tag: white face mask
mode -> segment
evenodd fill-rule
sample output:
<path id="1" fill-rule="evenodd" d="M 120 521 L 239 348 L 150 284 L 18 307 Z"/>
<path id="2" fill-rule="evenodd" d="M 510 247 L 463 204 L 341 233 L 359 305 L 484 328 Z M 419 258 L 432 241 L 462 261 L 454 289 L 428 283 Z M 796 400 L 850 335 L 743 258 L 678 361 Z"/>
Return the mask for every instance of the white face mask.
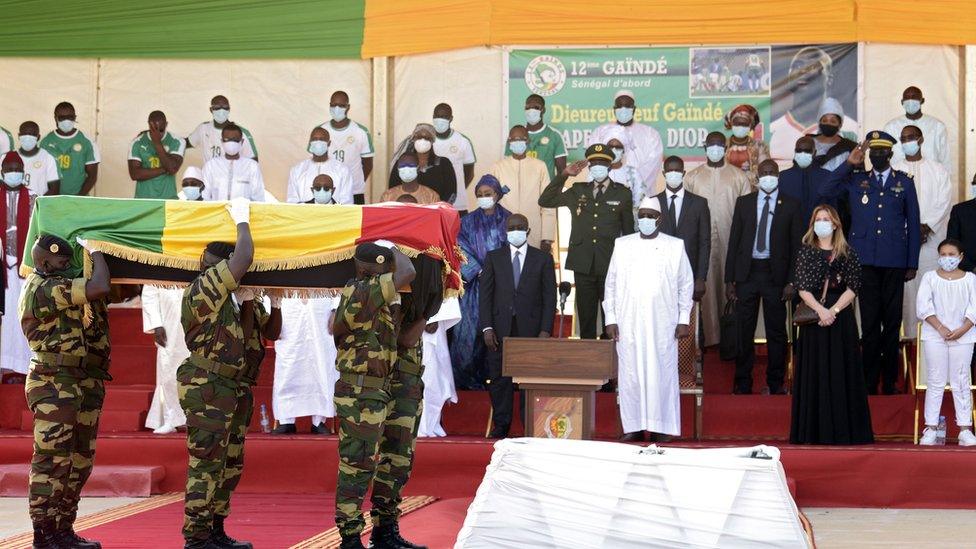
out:
<path id="1" fill-rule="evenodd" d="M 795 152 L 794 156 L 794 160 L 799 168 L 806 168 L 811 165 L 813 159 L 813 155 L 808 152 Z"/>
<path id="2" fill-rule="evenodd" d="M 314 156 L 325 156 L 328 152 L 329 146 L 329 142 L 318 140 L 309 142 L 308 151 Z"/>
<path id="3" fill-rule="evenodd" d="M 432 145 L 431 141 L 424 138 L 419 138 L 414 141 L 414 146 L 415 150 L 419 153 L 425 153 L 431 150 Z"/>
<path id="4" fill-rule="evenodd" d="M 515 140 L 509 142 L 509 148 L 511 152 L 515 155 L 524 155 L 527 150 L 527 142 L 522 140 Z"/>
<path id="5" fill-rule="evenodd" d="M 819 220 L 814 222 L 814 232 L 818 237 L 823 238 L 829 237 L 833 234 L 834 230 L 833 223 L 827 220 Z"/>
<path id="6" fill-rule="evenodd" d="M 634 108 L 626 107 L 620 107 L 614 109 L 615 117 L 619 124 L 626 124 L 633 120 Z"/>
<path id="7" fill-rule="evenodd" d="M 906 156 L 914 156 L 919 152 L 920 148 L 918 141 L 907 141 L 901 143 L 901 147 L 903 152 Z"/>
<path id="8" fill-rule="evenodd" d="M 732 126 L 732 134 L 737 138 L 741 138 L 745 137 L 749 134 L 750 130 L 749 126 Z"/>
<path id="9" fill-rule="evenodd" d="M 650 218 L 638 218 L 638 228 L 641 234 L 645 236 L 649 236 L 654 233 L 657 229 L 657 220 Z"/>
<path id="10" fill-rule="evenodd" d="M 19 138 L 20 147 L 25 151 L 29 151 L 33 150 L 36 146 L 38 142 L 38 137 L 31 135 L 20 135 Z"/>
<path id="11" fill-rule="evenodd" d="M 941 269 L 947 272 L 953 271 L 958 267 L 960 263 L 962 258 L 958 256 L 940 256 L 938 260 Z"/>
<path id="12" fill-rule="evenodd" d="M 542 111 L 538 109 L 526 109 L 525 112 L 526 122 L 531 125 L 537 124 L 541 121 L 542 115 Z"/>
<path id="13" fill-rule="evenodd" d="M 183 187 L 183 192 L 184 196 L 187 201 L 195 201 L 199 199 L 201 195 L 201 191 L 200 187 L 189 185 Z"/>
<path id="14" fill-rule="evenodd" d="M 608 175 L 609 171 L 609 167 L 604 165 L 595 164 L 589 167 L 589 174 L 592 181 L 600 182 L 606 179 Z"/>
<path id="15" fill-rule="evenodd" d="M 713 162 L 718 162 L 724 158 L 725 154 L 725 147 L 717 145 L 714 145 L 706 147 L 706 155 L 709 161 Z"/>
<path id="16" fill-rule="evenodd" d="M 331 202 L 332 198 L 332 190 L 323 189 L 313 190 L 313 199 L 316 204 L 327 204 Z"/>
<path id="17" fill-rule="evenodd" d="M 491 208 L 495 205 L 495 201 L 493 197 L 477 197 L 477 202 L 480 209 L 486 210 Z"/>
<path id="18" fill-rule="evenodd" d="M 18 186 L 22 184 L 24 179 L 24 172 L 7 172 L 3 174 L 3 180 L 5 184 L 9 187 L 13 188 Z"/>
<path id="19" fill-rule="evenodd" d="M 778 176 L 763 176 L 758 178 L 758 185 L 760 189 L 767 193 L 771 193 L 777 189 L 778 183 Z"/>
<path id="20" fill-rule="evenodd" d="M 218 124 L 222 124 L 226 122 L 229 118 L 229 109 L 217 109 L 212 111 L 212 116 L 214 121 Z"/>
<path id="21" fill-rule="evenodd" d="M 432 124 L 436 132 L 440 134 L 446 133 L 450 129 L 450 125 L 451 121 L 447 119 L 443 118 L 434 118 Z"/>
<path id="22" fill-rule="evenodd" d="M 919 100 L 909 99 L 902 102 L 906 114 L 911 115 L 915 115 L 920 111 L 921 103 Z"/>
<path id="23" fill-rule="evenodd" d="M 333 121 L 338 122 L 343 122 L 346 118 L 347 109 L 344 107 L 335 106 L 330 108 L 330 114 Z"/>
<path id="24" fill-rule="evenodd" d="M 408 167 L 398 167 L 398 174 L 402 182 L 407 183 L 412 182 L 417 179 L 418 175 L 418 168 L 414 166 Z"/>
<path id="25" fill-rule="evenodd" d="M 677 189 L 682 185 L 683 179 L 683 173 L 678 171 L 669 171 L 664 174 L 666 184 L 669 188 L 673 189 Z"/>
<path id="26" fill-rule="evenodd" d="M 238 141 L 224 141 L 221 146 L 225 156 L 234 156 L 239 154 L 242 147 L 242 143 Z"/>
<path id="27" fill-rule="evenodd" d="M 59 121 L 58 120 L 57 125 L 59 130 L 64 133 L 70 133 L 75 127 L 75 121 L 68 119 L 63 119 Z"/>
<path id="28" fill-rule="evenodd" d="M 522 246 L 526 242 L 527 236 L 527 231 L 521 230 L 511 230 L 507 232 L 507 239 L 510 244 L 518 248 Z"/>

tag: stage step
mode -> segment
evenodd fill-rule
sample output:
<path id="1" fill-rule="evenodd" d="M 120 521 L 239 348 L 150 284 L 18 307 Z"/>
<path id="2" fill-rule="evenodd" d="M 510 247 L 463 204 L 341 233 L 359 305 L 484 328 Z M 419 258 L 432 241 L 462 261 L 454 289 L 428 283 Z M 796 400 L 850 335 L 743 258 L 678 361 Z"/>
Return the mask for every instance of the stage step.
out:
<path id="1" fill-rule="evenodd" d="M 163 465 L 149 466 L 135 466 L 103 465 L 99 464 L 94 469 L 82 492 L 84 497 L 145 497 L 161 493 L 160 484 L 167 473 Z M 30 464 L 24 463 L 16 464 L 0 464 L 0 497 L 23 497 L 27 495 Z"/>
<path id="2" fill-rule="evenodd" d="M 153 339 L 152 335 L 143 333 L 142 309 L 137 307 L 109 307 L 109 317 L 110 337 L 113 343 L 131 345 L 136 344 L 149 345 L 153 345 Z"/>
<path id="3" fill-rule="evenodd" d="M 111 386 L 107 388 L 103 411 L 118 410 L 148 410 L 151 404 L 154 390 L 154 385 L 122 385 L 120 386 Z"/>
<path id="4" fill-rule="evenodd" d="M 99 433 L 128 432 L 140 431 L 144 428 L 147 409 L 139 410 L 103 410 L 100 416 L 99 423 Z M 25 431 L 31 431 L 33 428 L 33 414 L 29 409 L 23 409 L 21 416 L 20 430 Z"/>

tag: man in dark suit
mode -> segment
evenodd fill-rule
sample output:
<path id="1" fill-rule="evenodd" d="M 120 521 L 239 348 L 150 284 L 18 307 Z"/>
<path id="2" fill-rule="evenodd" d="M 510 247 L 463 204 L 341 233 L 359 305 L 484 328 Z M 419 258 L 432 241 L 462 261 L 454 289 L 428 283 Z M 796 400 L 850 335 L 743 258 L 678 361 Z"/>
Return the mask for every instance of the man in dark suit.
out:
<path id="1" fill-rule="evenodd" d="M 556 283 L 553 259 L 551 255 L 527 244 L 526 239 L 530 231 L 527 218 L 520 214 L 513 214 L 507 220 L 508 244 L 487 254 L 481 275 L 480 320 L 484 341 L 488 351 L 486 358 L 489 380 L 488 386 L 493 409 L 491 438 L 505 438 L 508 434 L 512 419 L 514 389 L 512 379 L 502 375 L 502 345 L 505 337 L 529 337 L 550 338 L 556 309 Z"/>
<path id="2" fill-rule="evenodd" d="M 616 238 L 635 232 L 632 190 L 609 179 L 609 169 L 614 157 L 609 145 L 595 144 L 587 148 L 585 161 L 579 161 L 566 167 L 544 190 L 538 200 L 539 206 L 546 208 L 567 207 L 570 211 L 572 221 L 566 268 L 574 272 L 580 338 L 594 340 L 597 336 L 597 314 L 603 299 L 606 275 Z M 567 189 L 562 189 L 568 178 L 577 176 L 588 165 L 590 181 L 577 182 Z"/>
<path id="3" fill-rule="evenodd" d="M 808 224 L 814 210 L 819 204 L 827 204 L 837 208 L 837 198 L 824 196 L 822 191 L 832 173 L 812 163 L 815 152 L 815 142 L 813 136 L 805 135 L 798 139 L 795 145 L 793 165 L 779 174 L 779 190 L 785 195 L 800 201 L 801 205 L 800 214 L 804 224 Z"/>
<path id="4" fill-rule="evenodd" d="M 768 352 L 767 381 L 770 394 L 785 394 L 784 382 L 786 358 L 786 314 L 784 301 L 792 300 L 795 294 L 791 281 L 795 255 L 800 245 L 804 228 L 800 202 L 780 192 L 778 186 L 779 169 L 774 160 L 764 160 L 758 168 L 760 190 L 738 198 L 734 210 L 725 270 L 725 277 L 727 298 L 736 302 L 736 315 L 742 338 L 740 353 L 736 360 L 736 371 L 733 392 L 737 394 L 750 394 L 752 390 L 752 371 L 754 360 L 754 347 L 753 340 L 761 300 L 763 309 Z"/>
<path id="5" fill-rule="evenodd" d="M 677 156 L 670 156 L 665 160 L 663 165 L 666 187 L 657 197 L 664 210 L 661 219 L 660 232 L 683 240 L 695 281 L 694 286 L 693 301 L 700 301 L 705 292 L 711 248 L 711 220 L 707 200 L 684 189 L 683 180 L 685 172 L 683 160 Z"/>
<path id="6" fill-rule="evenodd" d="M 974 271 L 976 267 L 976 199 L 971 199 L 956 204 L 951 208 L 947 231 L 947 238 L 958 240 L 963 243 L 963 259 L 959 267 L 966 271 Z M 972 184 L 976 185 L 976 173 L 974 175 Z"/>

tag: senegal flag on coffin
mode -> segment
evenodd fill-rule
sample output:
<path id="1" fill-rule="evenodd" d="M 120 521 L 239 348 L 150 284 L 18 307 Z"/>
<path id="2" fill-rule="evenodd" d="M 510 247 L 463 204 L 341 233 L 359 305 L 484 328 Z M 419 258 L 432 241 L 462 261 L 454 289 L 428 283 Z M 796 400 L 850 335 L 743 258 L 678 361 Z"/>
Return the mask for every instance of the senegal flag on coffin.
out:
<path id="1" fill-rule="evenodd" d="M 382 239 L 393 241 L 408 256 L 422 255 L 440 262 L 445 296 L 457 295 L 461 289 L 460 267 L 463 257 L 456 243 L 460 225 L 458 214 L 448 205 L 387 204 L 371 206 L 351 206 L 272 203 L 251 203 L 250 225 L 255 247 L 254 262 L 242 285 L 268 288 L 321 289 L 342 287 L 355 274 L 352 259 L 357 243 Z M 212 241 L 236 242 L 236 229 L 223 202 L 198 202 L 171 200 L 121 199 L 67 196 L 38 197 L 35 203 L 22 269 L 25 276 L 33 267 L 29 249 L 40 233 L 55 234 L 74 244 L 79 236 L 94 242 L 108 257 L 113 281 L 135 283 L 186 283 L 199 273 L 201 255 L 206 244 Z M 73 267 L 80 270 L 83 264 L 83 250 L 76 245 Z"/>

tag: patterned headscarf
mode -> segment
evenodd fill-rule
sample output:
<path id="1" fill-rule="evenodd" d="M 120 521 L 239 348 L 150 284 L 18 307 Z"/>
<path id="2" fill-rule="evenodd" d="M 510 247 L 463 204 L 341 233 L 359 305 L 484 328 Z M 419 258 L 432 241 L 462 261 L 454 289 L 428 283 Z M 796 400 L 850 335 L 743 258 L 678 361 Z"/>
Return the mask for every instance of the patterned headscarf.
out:
<path id="1" fill-rule="evenodd" d="M 475 191 L 482 186 L 487 186 L 493 190 L 500 198 L 510 191 L 509 187 L 502 185 L 497 178 L 489 174 L 483 175 L 475 186 Z"/>
<path id="2" fill-rule="evenodd" d="M 759 124 L 760 120 L 759 113 L 752 105 L 746 104 L 740 104 L 727 112 L 724 118 L 725 128 L 729 131 L 732 127 L 732 123 L 733 119 L 744 116 L 749 122 L 751 128 L 755 128 Z"/>

